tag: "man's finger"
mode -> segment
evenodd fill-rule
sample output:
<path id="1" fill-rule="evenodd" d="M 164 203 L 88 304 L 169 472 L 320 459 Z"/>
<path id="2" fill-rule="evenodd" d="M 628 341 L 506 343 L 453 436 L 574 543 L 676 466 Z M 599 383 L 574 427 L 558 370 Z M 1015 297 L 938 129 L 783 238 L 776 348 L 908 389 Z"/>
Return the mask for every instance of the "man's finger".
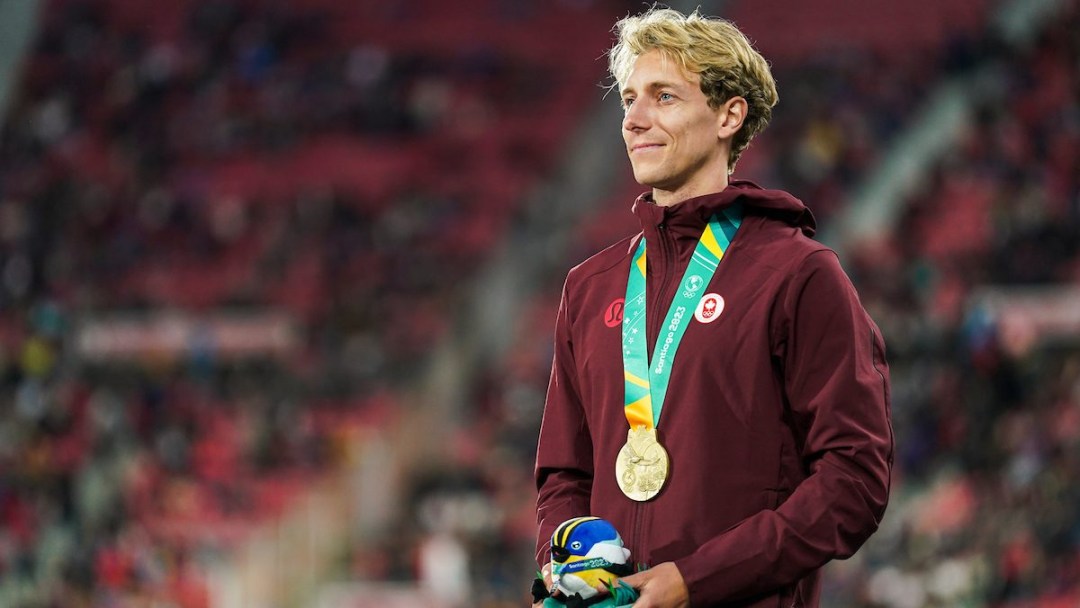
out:
<path id="1" fill-rule="evenodd" d="M 642 594 L 634 601 L 633 606 L 635 608 L 653 608 L 655 605 L 647 593 L 642 592 Z"/>
<path id="2" fill-rule="evenodd" d="M 650 575 L 648 570 L 636 573 L 620 578 L 616 583 L 620 581 L 635 589 L 640 589 L 647 581 Z"/>

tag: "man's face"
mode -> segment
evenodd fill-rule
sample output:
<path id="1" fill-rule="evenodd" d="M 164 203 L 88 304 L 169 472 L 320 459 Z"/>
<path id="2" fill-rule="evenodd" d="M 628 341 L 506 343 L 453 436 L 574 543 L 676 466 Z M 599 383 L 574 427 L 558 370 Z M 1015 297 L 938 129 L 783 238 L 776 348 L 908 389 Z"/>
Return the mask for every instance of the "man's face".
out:
<path id="1" fill-rule="evenodd" d="M 710 108 L 706 96 L 701 90 L 699 76 L 685 71 L 675 62 L 655 49 L 639 56 L 621 92 L 625 116 L 621 129 L 636 180 L 655 189 L 658 203 L 662 194 L 676 197 L 680 200 L 722 189 L 727 176 L 727 150 L 720 145 L 718 129 L 721 122 L 720 111 Z"/>

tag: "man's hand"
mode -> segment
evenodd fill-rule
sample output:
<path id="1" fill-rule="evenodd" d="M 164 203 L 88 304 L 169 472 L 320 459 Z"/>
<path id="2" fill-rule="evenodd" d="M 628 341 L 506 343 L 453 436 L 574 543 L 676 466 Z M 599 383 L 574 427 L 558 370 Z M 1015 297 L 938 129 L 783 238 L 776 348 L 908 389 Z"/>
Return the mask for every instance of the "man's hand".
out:
<path id="1" fill-rule="evenodd" d="M 654 567 L 620 579 L 620 580 L 640 591 L 640 598 L 633 604 L 634 608 L 689 608 L 689 592 L 681 574 L 673 562 L 665 562 Z"/>

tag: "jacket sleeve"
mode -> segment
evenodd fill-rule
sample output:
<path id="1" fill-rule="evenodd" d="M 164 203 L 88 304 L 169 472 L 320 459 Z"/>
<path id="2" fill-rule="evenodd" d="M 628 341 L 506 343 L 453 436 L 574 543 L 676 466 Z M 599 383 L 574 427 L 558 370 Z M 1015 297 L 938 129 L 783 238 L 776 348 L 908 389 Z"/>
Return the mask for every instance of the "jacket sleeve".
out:
<path id="1" fill-rule="evenodd" d="M 878 527 L 887 505 L 893 452 L 889 378 L 881 335 L 860 304 L 856 292 L 831 251 L 814 252 L 804 260 L 778 301 L 780 318 L 785 319 L 774 357 L 781 374 L 787 404 L 807 476 L 778 509 L 759 512 L 705 543 L 695 553 L 675 562 L 690 591 L 691 605 L 710 605 L 774 592 L 805 577 L 831 560 L 851 556 Z"/>
<path id="2" fill-rule="evenodd" d="M 564 287 L 556 324 L 553 361 L 538 443 L 535 470 L 535 477 L 538 493 L 536 510 L 538 527 L 536 556 L 538 564 L 547 564 L 550 538 L 556 526 L 570 518 L 589 514 L 593 472 L 593 456 L 592 445 L 577 383 L 577 374 L 570 328 L 568 287 Z"/>

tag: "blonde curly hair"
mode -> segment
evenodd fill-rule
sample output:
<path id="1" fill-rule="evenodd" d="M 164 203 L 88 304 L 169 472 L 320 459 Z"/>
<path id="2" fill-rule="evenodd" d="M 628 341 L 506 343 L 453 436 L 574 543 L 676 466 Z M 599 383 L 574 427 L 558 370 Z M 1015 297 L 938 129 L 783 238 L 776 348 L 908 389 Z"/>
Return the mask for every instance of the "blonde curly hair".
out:
<path id="1" fill-rule="evenodd" d="M 737 95 L 746 99 L 748 110 L 743 125 L 733 138 L 728 164 L 730 173 L 754 136 L 765 128 L 772 116 L 772 108 L 778 101 L 776 86 L 767 61 L 757 52 L 744 34 L 731 21 L 703 16 L 696 10 L 688 16 L 676 10 L 654 6 L 643 14 L 623 18 L 614 27 L 619 39 L 609 52 L 609 71 L 620 90 L 624 87 L 638 57 L 652 50 L 658 50 L 675 61 L 686 71 L 699 76 L 701 89 L 708 99 L 709 106 L 715 109 Z"/>

